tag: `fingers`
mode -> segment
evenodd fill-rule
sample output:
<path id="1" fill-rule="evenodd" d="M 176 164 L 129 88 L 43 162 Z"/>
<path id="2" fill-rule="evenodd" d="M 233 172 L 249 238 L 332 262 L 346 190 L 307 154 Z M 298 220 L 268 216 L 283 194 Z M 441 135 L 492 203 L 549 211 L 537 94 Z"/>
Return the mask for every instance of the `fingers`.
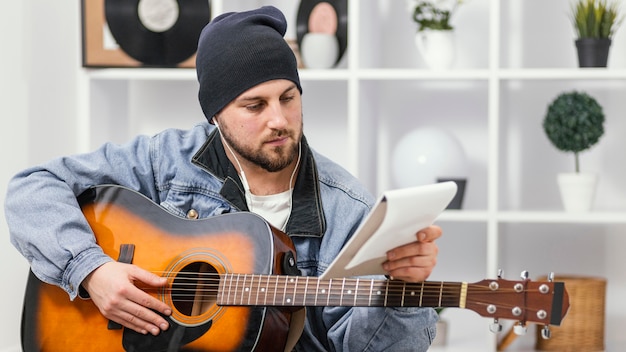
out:
<path id="1" fill-rule="evenodd" d="M 169 327 L 167 321 L 154 311 L 159 312 L 167 316 L 171 314 L 171 308 L 164 303 L 137 287 L 136 284 L 151 287 L 159 287 L 166 284 L 167 280 L 133 265 L 115 262 L 109 262 L 94 270 L 83 282 L 83 287 L 88 291 L 93 302 L 105 317 L 142 334 L 150 333 L 156 335 Z"/>
<path id="2" fill-rule="evenodd" d="M 426 280 L 433 270 L 437 262 L 438 246 L 434 241 L 442 235 L 442 231 L 440 227 L 436 226 L 431 226 L 422 230 L 416 234 L 416 241 L 393 249 L 387 252 L 387 261 L 383 264 L 383 268 L 394 278 L 410 282 L 417 282 Z"/>
<path id="3" fill-rule="evenodd" d="M 171 315 L 171 309 L 168 305 L 143 291 L 143 290 L 132 290 L 132 295 L 129 295 L 129 299 L 139 304 L 144 307 L 157 311 L 165 315 Z M 167 279 L 154 274 L 135 266 L 132 266 L 132 277 L 136 280 L 153 288 L 167 286 Z M 135 281 L 135 286 L 141 286 L 136 283 Z"/>
<path id="4" fill-rule="evenodd" d="M 103 315 L 116 322 L 141 334 L 147 334 L 158 335 L 160 332 L 169 328 L 167 321 L 157 314 L 144 306 L 136 303 L 130 300 L 126 300 L 122 305 L 112 307 L 110 311 L 103 311 Z"/>
<path id="5" fill-rule="evenodd" d="M 441 236 L 443 232 L 441 228 L 439 226 L 433 225 L 432 225 L 418 232 L 417 237 L 418 241 L 425 242 L 431 242 L 437 239 Z"/>
<path id="6" fill-rule="evenodd" d="M 143 291 L 136 289 L 129 293 L 127 300 L 123 301 L 118 310 L 118 315 L 121 320 L 117 322 L 143 334 L 150 333 L 157 336 L 162 330 L 167 330 L 169 326 L 168 322 L 160 315 L 154 311 L 158 311 L 167 316 L 171 315 L 171 308 L 161 301 Z"/>

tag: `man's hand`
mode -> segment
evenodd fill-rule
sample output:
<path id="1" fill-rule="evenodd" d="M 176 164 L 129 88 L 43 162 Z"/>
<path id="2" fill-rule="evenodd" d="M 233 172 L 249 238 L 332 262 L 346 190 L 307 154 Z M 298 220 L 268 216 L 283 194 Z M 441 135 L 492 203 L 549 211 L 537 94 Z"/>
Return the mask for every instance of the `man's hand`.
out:
<path id="1" fill-rule="evenodd" d="M 387 260 L 382 266 L 392 278 L 403 280 L 409 282 L 420 282 L 426 280 L 432 272 L 437 262 L 438 247 L 434 241 L 442 235 L 442 229 L 438 226 L 431 226 L 419 231 L 416 235 L 416 241 L 393 249 L 387 252 Z"/>
<path id="2" fill-rule="evenodd" d="M 136 266 L 117 262 L 110 262 L 101 266 L 86 277 L 82 284 L 89 294 L 93 302 L 105 317 L 139 333 L 156 335 L 169 327 L 165 319 L 152 310 L 155 310 L 167 316 L 171 315 L 171 308 L 162 302 L 137 287 L 134 282 L 140 282 L 144 285 L 155 288 L 165 286 L 167 282 L 166 278 L 160 277 Z"/>

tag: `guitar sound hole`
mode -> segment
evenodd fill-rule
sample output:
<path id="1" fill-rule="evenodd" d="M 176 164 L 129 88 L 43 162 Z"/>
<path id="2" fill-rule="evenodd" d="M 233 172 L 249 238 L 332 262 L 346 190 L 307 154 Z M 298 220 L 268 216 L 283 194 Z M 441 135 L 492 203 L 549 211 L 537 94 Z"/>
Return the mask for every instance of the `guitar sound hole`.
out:
<path id="1" fill-rule="evenodd" d="M 175 308 L 181 313 L 188 316 L 195 316 L 200 315 L 206 312 L 216 303 L 216 299 L 219 283 L 219 276 L 216 270 L 210 264 L 203 262 L 194 262 L 184 267 L 173 280 L 171 296 Z"/>

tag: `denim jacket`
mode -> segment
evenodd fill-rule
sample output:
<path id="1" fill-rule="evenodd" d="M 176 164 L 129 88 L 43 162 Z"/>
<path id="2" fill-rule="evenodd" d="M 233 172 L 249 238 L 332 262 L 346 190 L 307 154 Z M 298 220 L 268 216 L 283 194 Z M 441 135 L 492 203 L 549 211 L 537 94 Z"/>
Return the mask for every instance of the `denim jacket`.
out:
<path id="1" fill-rule="evenodd" d="M 151 137 L 141 135 L 125 145 L 106 144 L 94 152 L 58 158 L 40 166 L 30 168 L 16 175 L 9 184 L 5 206 L 5 212 L 13 244 L 30 262 L 33 273 L 42 281 L 59 286 L 73 299 L 78 295 L 80 283 L 94 269 L 111 260 L 95 242 L 93 234 L 78 205 L 76 197 L 92 186 L 102 184 L 117 184 L 133 189 L 147 196 L 173 214 L 185 217 L 193 208 L 201 219 L 219 214 L 247 210 L 242 184 L 234 167 L 227 158 L 218 134 L 213 126 L 205 122 L 187 131 L 170 129 Z M 325 270 L 370 210 L 374 199 L 355 178 L 339 166 L 310 148 L 303 137 L 301 165 L 294 188 L 292 212 L 285 231 L 291 238 L 296 249 L 298 267 L 304 276 L 319 276 Z M 433 337 L 436 315 L 432 309 L 411 308 L 317 307 L 307 309 L 306 327 L 295 349 L 302 351 L 426 351 Z"/>

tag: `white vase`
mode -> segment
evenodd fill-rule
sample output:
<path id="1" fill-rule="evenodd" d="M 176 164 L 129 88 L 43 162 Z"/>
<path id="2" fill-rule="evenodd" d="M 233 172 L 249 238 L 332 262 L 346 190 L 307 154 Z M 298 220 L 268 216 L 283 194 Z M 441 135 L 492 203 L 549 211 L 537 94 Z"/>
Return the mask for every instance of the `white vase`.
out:
<path id="1" fill-rule="evenodd" d="M 439 70 L 451 68 L 454 62 L 456 54 L 455 39 L 455 35 L 453 30 L 431 30 L 427 29 L 416 32 L 415 41 L 416 45 L 422 57 L 429 68 Z"/>
<path id="2" fill-rule="evenodd" d="M 595 193 L 598 176 L 596 174 L 588 173 L 561 173 L 557 175 L 557 180 L 561 195 L 563 205 L 565 210 L 569 212 L 586 212 L 591 210 Z"/>
<path id="3" fill-rule="evenodd" d="M 339 54 L 339 45 L 337 37 L 333 34 L 321 33 L 307 33 L 302 38 L 300 46 L 300 53 L 305 67 L 315 69 L 325 69 L 332 68 L 336 62 Z"/>

